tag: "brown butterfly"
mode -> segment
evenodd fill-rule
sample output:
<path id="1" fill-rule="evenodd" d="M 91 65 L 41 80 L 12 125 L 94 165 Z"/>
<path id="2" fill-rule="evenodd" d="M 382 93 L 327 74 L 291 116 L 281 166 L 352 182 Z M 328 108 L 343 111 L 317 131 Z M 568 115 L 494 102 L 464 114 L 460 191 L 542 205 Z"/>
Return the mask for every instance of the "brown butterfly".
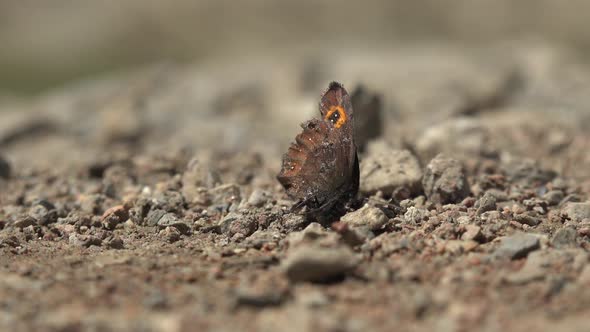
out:
<path id="1" fill-rule="evenodd" d="M 303 132 L 298 135 L 283 157 L 282 168 L 277 178 L 286 190 L 288 195 L 299 201 L 293 206 L 293 211 L 298 211 L 307 206 L 307 214 L 319 217 L 327 215 L 334 216 L 343 214 L 345 205 L 357 194 L 359 187 L 359 166 L 354 136 L 354 126 L 353 111 L 350 96 L 340 83 L 332 82 L 322 96 L 319 105 L 321 119 L 313 119 L 302 124 Z"/>

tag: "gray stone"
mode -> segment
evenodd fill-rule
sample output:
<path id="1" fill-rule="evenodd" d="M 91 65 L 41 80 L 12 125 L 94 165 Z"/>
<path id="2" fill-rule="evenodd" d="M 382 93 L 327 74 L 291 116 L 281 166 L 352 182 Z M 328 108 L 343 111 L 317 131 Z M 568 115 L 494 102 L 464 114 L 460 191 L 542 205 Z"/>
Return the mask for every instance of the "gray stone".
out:
<path id="1" fill-rule="evenodd" d="M 245 240 L 245 246 L 252 247 L 256 249 L 260 249 L 267 244 L 273 243 L 277 243 L 281 239 L 280 234 L 268 231 L 257 230 Z"/>
<path id="2" fill-rule="evenodd" d="M 516 233 L 516 234 L 503 238 L 500 245 L 496 251 L 496 255 L 502 257 L 507 257 L 511 259 L 517 259 L 525 257 L 531 252 L 540 248 L 540 242 L 539 238 L 533 235 L 524 233 Z"/>
<path id="3" fill-rule="evenodd" d="M 282 226 L 286 232 L 290 232 L 302 230 L 308 223 L 307 219 L 302 215 L 290 213 L 286 217 L 281 219 Z"/>
<path id="4" fill-rule="evenodd" d="M 120 205 L 108 209 L 101 218 L 101 223 L 105 229 L 114 230 L 117 225 L 126 221 L 129 217 L 129 212 L 124 206 Z"/>
<path id="5" fill-rule="evenodd" d="M 512 284 L 525 284 L 529 282 L 540 280 L 544 279 L 546 274 L 544 253 L 540 251 L 531 253 L 527 259 L 523 267 L 519 270 L 515 272 L 509 273 L 504 277 L 504 280 Z"/>
<path id="6" fill-rule="evenodd" d="M 180 231 L 176 228 L 172 227 L 166 227 L 159 232 L 159 235 L 164 238 L 167 242 L 172 243 L 176 242 L 176 241 L 180 240 L 181 235 Z"/>
<path id="7" fill-rule="evenodd" d="M 95 236 L 87 235 L 82 235 L 74 233 L 69 236 L 69 244 L 71 245 L 88 248 L 89 247 L 94 245 L 95 246 L 99 246 L 102 244 L 102 240 L 99 238 Z"/>
<path id="8" fill-rule="evenodd" d="M 413 207 L 409 207 L 404 215 L 404 221 L 411 224 L 420 224 L 425 217 L 429 216 L 429 211 L 424 209 L 421 209 Z"/>
<path id="9" fill-rule="evenodd" d="M 351 100 L 355 115 L 354 128 L 355 142 L 360 151 L 364 151 L 367 144 L 370 141 L 378 138 L 382 135 L 384 122 L 383 119 L 383 104 L 381 96 L 370 92 L 364 86 L 360 85 L 351 93 Z"/>
<path id="10" fill-rule="evenodd" d="M 366 194 L 372 194 L 381 191 L 389 196 L 397 188 L 405 188 L 412 193 L 416 193 L 420 191 L 420 181 L 422 177 L 422 171 L 418 161 L 414 155 L 407 150 L 395 150 L 388 147 L 370 148 L 368 155 L 362 161 L 360 167 L 360 191 Z"/>
<path id="11" fill-rule="evenodd" d="M 219 176 L 208 164 L 193 157 L 188 163 L 187 168 L 182 177 L 182 193 L 188 203 L 201 203 L 203 199 L 203 194 L 208 188 L 212 188 L 221 183 Z"/>
<path id="12" fill-rule="evenodd" d="M 260 207 L 262 206 L 267 202 L 270 195 L 269 193 L 263 190 L 259 189 L 255 189 L 251 194 L 249 198 L 248 199 L 248 204 L 255 207 Z"/>
<path id="13" fill-rule="evenodd" d="M 215 205 L 226 204 L 232 204 L 236 202 L 241 202 L 241 192 L 239 186 L 230 182 L 229 184 L 225 184 L 217 186 L 213 188 L 208 191 L 209 195 L 210 195 L 211 203 Z"/>
<path id="14" fill-rule="evenodd" d="M 480 215 L 485 212 L 492 211 L 496 209 L 496 205 L 497 201 L 496 197 L 492 194 L 488 192 L 487 192 L 475 203 L 475 207 L 477 208 L 476 214 Z"/>
<path id="15" fill-rule="evenodd" d="M 124 249 L 124 244 L 123 240 L 119 237 L 117 235 L 106 240 L 104 243 L 108 248 L 115 249 Z"/>
<path id="16" fill-rule="evenodd" d="M 333 245 L 337 244 L 339 240 L 339 236 L 337 233 L 327 230 L 322 226 L 319 223 L 313 222 L 306 226 L 306 228 L 301 231 L 293 232 L 289 233 L 289 234 L 285 240 L 289 245 L 289 247 L 304 246 L 316 244 L 322 244 Z"/>
<path id="17" fill-rule="evenodd" d="M 554 171 L 543 169 L 535 161 L 526 159 L 512 159 L 503 164 L 502 167 L 510 182 L 515 182 L 526 188 L 530 188 L 545 184 L 551 181 L 557 175 Z"/>
<path id="18" fill-rule="evenodd" d="M 0 178 L 9 178 L 11 175 L 11 171 L 12 171 L 10 163 L 0 155 Z"/>
<path id="19" fill-rule="evenodd" d="M 565 196 L 562 190 L 551 190 L 544 194 L 542 197 L 549 205 L 553 206 L 557 205 L 562 201 Z"/>
<path id="20" fill-rule="evenodd" d="M 165 228 L 172 227 L 176 229 L 182 234 L 186 234 L 190 233 L 191 226 L 171 213 L 167 213 L 161 217 L 157 224 L 160 228 Z"/>
<path id="21" fill-rule="evenodd" d="M 449 240 L 445 243 L 444 247 L 445 251 L 450 253 L 453 254 L 460 254 L 469 252 L 473 250 L 478 247 L 479 243 L 475 241 L 471 240 Z"/>
<path id="22" fill-rule="evenodd" d="M 466 225 L 465 228 L 465 232 L 462 234 L 461 239 L 466 241 L 469 240 L 473 240 L 477 241 L 482 240 L 483 236 L 481 231 L 481 227 L 480 227 L 476 225 Z"/>
<path id="23" fill-rule="evenodd" d="M 37 220 L 34 217 L 30 216 L 26 216 L 28 217 L 21 218 L 14 222 L 14 226 L 18 228 L 22 229 L 29 226 L 37 224 Z"/>
<path id="24" fill-rule="evenodd" d="M 258 228 L 258 223 L 255 217 L 245 214 L 237 212 L 231 212 L 223 218 L 219 223 L 221 231 L 231 236 L 237 234 L 241 234 L 245 237 L 252 235 Z"/>
<path id="25" fill-rule="evenodd" d="M 149 226 L 155 226 L 159 223 L 158 222 L 167 212 L 163 210 L 155 209 L 157 210 L 150 210 L 146 217 L 148 227 Z"/>
<path id="26" fill-rule="evenodd" d="M 28 214 L 37 219 L 38 225 L 46 225 L 57 222 L 58 217 L 58 213 L 56 207 L 50 202 L 46 200 L 40 199 L 42 200 L 36 200 L 30 210 Z"/>
<path id="27" fill-rule="evenodd" d="M 361 208 L 355 211 L 348 213 L 341 218 L 341 221 L 353 227 L 368 227 L 371 231 L 375 231 L 380 229 L 387 223 L 389 219 L 382 210 L 376 207 L 366 205 Z"/>
<path id="28" fill-rule="evenodd" d="M 577 246 L 577 232 L 574 228 L 570 227 L 563 227 L 556 232 L 551 240 L 552 245 L 557 248 L 562 248 L 573 247 Z"/>
<path id="29" fill-rule="evenodd" d="M 291 282 L 302 282 L 306 281 L 319 282 L 328 280 L 342 276 L 353 269 L 358 265 L 359 260 L 349 248 L 345 246 L 341 246 L 333 248 L 314 246 L 300 246 L 289 252 L 280 267 Z"/>
<path id="30" fill-rule="evenodd" d="M 469 117 L 459 117 L 433 124 L 425 130 L 415 141 L 415 147 L 418 154 L 422 160 L 428 160 L 440 153 L 446 153 L 462 157 L 477 157 L 494 153 L 494 149 L 490 147 L 489 143 L 491 134 L 488 128 L 484 125 L 480 119 Z"/>
<path id="31" fill-rule="evenodd" d="M 561 211 L 573 221 L 577 222 L 581 222 L 583 219 L 590 218 L 590 202 L 568 202 Z"/>
<path id="32" fill-rule="evenodd" d="M 525 224 L 531 226 L 536 226 L 542 222 L 542 219 L 531 215 L 528 213 L 522 213 L 518 214 L 514 214 L 514 220 L 522 224 Z"/>
<path id="33" fill-rule="evenodd" d="M 0 236 L 0 248 L 6 247 L 10 247 L 15 248 L 19 246 L 20 246 L 20 242 L 18 238 L 15 236 L 6 236 L 2 235 L 4 236 Z"/>
<path id="34" fill-rule="evenodd" d="M 470 190 L 464 170 L 460 162 L 454 159 L 439 154 L 427 165 L 422 182 L 425 194 L 431 202 L 443 204 L 456 203 L 461 201 L 470 194 Z"/>

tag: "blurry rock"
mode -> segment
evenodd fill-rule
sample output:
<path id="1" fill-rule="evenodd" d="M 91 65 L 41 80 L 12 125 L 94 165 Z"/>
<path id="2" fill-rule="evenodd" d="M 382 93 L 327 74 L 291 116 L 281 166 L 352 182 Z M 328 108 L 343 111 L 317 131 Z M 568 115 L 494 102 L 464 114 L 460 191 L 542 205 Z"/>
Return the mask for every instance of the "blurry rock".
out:
<path id="1" fill-rule="evenodd" d="M 318 222 L 313 222 L 308 224 L 306 228 L 301 231 L 296 232 L 292 232 L 287 236 L 286 241 L 290 247 L 297 246 L 303 243 L 304 244 L 311 243 L 317 240 L 328 237 L 332 234 L 337 235 L 334 233 L 329 232 L 322 226 Z"/>
<path id="2" fill-rule="evenodd" d="M 105 229 L 114 230 L 117 225 L 126 221 L 129 217 L 129 213 L 127 209 L 122 205 L 118 205 L 110 208 L 102 214 L 101 223 Z"/>
<path id="3" fill-rule="evenodd" d="M 259 189 L 255 189 L 251 194 L 248 200 L 248 204 L 255 207 L 260 207 L 264 205 L 268 200 L 270 196 L 271 195 L 267 192 L 263 190 Z"/>
<path id="4" fill-rule="evenodd" d="M 39 225 L 46 225 L 57 222 L 58 217 L 58 213 L 56 207 L 50 202 L 46 200 L 36 200 L 30 210 L 29 215 L 35 218 Z"/>
<path id="5" fill-rule="evenodd" d="M 19 246 L 20 245 L 20 241 L 19 240 L 16 236 L 7 236 L 3 235 L 1 236 L 0 237 L 0 248 L 9 247 L 15 248 Z"/>
<path id="6" fill-rule="evenodd" d="M 424 191 L 429 200 L 435 203 L 445 204 L 462 202 L 461 201 L 470 194 L 470 189 L 462 166 L 459 161 L 440 154 L 429 162 L 425 170 L 424 176 L 422 180 Z"/>
<path id="7" fill-rule="evenodd" d="M 235 298 L 236 306 L 264 307 L 275 306 L 279 305 L 286 300 L 289 294 L 289 286 L 287 281 L 283 276 L 276 274 L 267 274 L 259 273 L 253 281 L 249 280 L 243 280 L 233 291 Z"/>
<path id="8" fill-rule="evenodd" d="M 557 248 L 561 248 L 576 247 L 577 245 L 577 230 L 572 227 L 563 227 L 556 232 L 551 240 L 552 245 Z"/>
<path id="9" fill-rule="evenodd" d="M 525 257 L 531 252 L 540 248 L 540 241 L 538 237 L 530 234 L 522 233 L 516 233 L 516 234 L 503 238 L 500 245 L 496 251 L 496 255 L 502 257 L 507 257 L 511 259 L 517 259 Z"/>
<path id="10" fill-rule="evenodd" d="M 4 159 L 2 155 L 0 155 L 0 178 L 9 178 L 11 175 L 11 166 L 9 162 L 5 159 Z"/>
<path id="11" fill-rule="evenodd" d="M 445 242 L 444 248 L 445 252 L 448 252 L 452 254 L 460 254 L 469 252 L 476 248 L 479 244 L 478 242 L 471 240 L 449 240 Z"/>
<path id="12" fill-rule="evenodd" d="M 144 222 L 150 211 L 151 207 L 151 200 L 145 197 L 141 197 L 136 200 L 133 206 L 129 211 L 129 219 L 136 224 L 140 225 L 144 224 Z"/>
<path id="13" fill-rule="evenodd" d="M 189 204 L 196 203 L 202 203 L 204 199 L 203 194 L 207 188 L 212 188 L 221 183 L 219 176 L 208 164 L 193 157 L 188 163 L 187 168 L 182 177 L 182 193 Z"/>
<path id="14" fill-rule="evenodd" d="M 158 225 L 159 220 L 167 213 L 166 211 L 158 209 L 153 209 L 155 210 L 150 210 L 146 217 L 146 222 L 148 226 L 154 226 Z"/>
<path id="15" fill-rule="evenodd" d="M 109 99 L 107 103 L 100 108 L 97 113 L 99 117 L 97 122 L 101 125 L 97 129 L 96 135 L 97 140 L 104 144 L 108 144 L 118 142 L 132 142 L 137 140 L 146 132 L 145 127 L 145 117 L 141 117 L 142 96 L 140 91 L 142 87 L 140 83 L 127 90 L 121 91 L 119 95 Z"/>
<path id="16" fill-rule="evenodd" d="M 86 248 L 94 245 L 95 246 L 99 246 L 102 244 L 102 240 L 99 238 L 95 236 L 89 235 L 83 235 L 74 233 L 69 236 L 69 244 L 72 245 L 80 247 L 84 247 Z"/>
<path id="17" fill-rule="evenodd" d="M 161 228 L 173 228 L 177 229 L 180 233 L 185 235 L 191 232 L 191 226 L 182 220 L 177 217 L 172 213 L 166 213 L 161 216 L 157 222 L 157 226 Z"/>
<path id="18" fill-rule="evenodd" d="M 583 269 L 578 278 L 578 283 L 582 284 L 583 285 L 590 286 L 590 265 L 586 265 Z"/>
<path id="19" fill-rule="evenodd" d="M 302 305 L 303 307 L 314 308 L 324 307 L 330 303 L 330 298 L 318 290 L 316 291 L 305 290 L 297 292 L 298 289 L 296 289 L 295 298 L 296 303 Z"/>
<path id="20" fill-rule="evenodd" d="M 420 209 L 412 206 L 408 208 L 404 215 L 403 220 L 406 222 L 410 224 L 415 224 L 413 225 L 420 224 L 425 218 L 425 217 L 429 216 L 429 211 L 424 209 Z"/>
<path id="21" fill-rule="evenodd" d="M 348 213 L 341 218 L 341 222 L 345 223 L 353 227 L 366 227 L 372 231 L 375 231 L 380 229 L 387 223 L 389 219 L 381 209 L 367 205 L 364 205 L 363 207 L 355 211 Z"/>
<path id="22" fill-rule="evenodd" d="M 556 177 L 556 173 L 552 171 L 543 169 L 537 165 L 536 161 L 525 159 L 511 159 L 502 164 L 502 168 L 511 182 L 515 182 L 527 188 L 531 188 L 546 184 Z"/>
<path id="23" fill-rule="evenodd" d="M 382 135 L 382 103 L 380 95 L 369 93 L 364 86 L 358 85 L 352 93 L 351 98 L 352 106 L 354 111 L 355 121 L 354 126 L 355 142 L 358 148 L 361 152 L 365 150 L 367 143 L 371 140 L 378 138 Z"/>
<path id="24" fill-rule="evenodd" d="M 37 220 L 34 217 L 28 216 L 27 217 L 21 218 L 17 220 L 14 222 L 14 226 L 20 229 L 22 229 L 29 226 L 37 224 Z"/>
<path id="25" fill-rule="evenodd" d="M 588 261 L 588 254 L 583 250 L 570 250 L 572 249 L 559 250 L 547 248 L 547 249 L 535 251 L 529 254 L 522 268 L 515 272 L 509 272 L 505 279 L 508 282 L 516 284 L 523 284 L 534 281 L 552 277 L 554 271 L 559 271 L 559 273 L 563 273 L 567 271 L 581 271 Z"/>
<path id="26" fill-rule="evenodd" d="M 42 238 L 43 234 L 40 227 L 37 225 L 31 225 L 22 229 L 22 233 L 24 234 L 26 240 L 29 241 L 34 240 L 32 239 Z"/>
<path id="27" fill-rule="evenodd" d="M 383 144 L 371 146 L 367 155 L 362 161 L 360 167 L 360 191 L 366 194 L 372 194 L 381 191 L 387 195 L 391 195 L 393 191 L 399 188 L 405 188 L 412 193 L 420 192 L 420 181 L 422 177 L 422 171 L 418 161 L 408 150 L 395 150 L 388 147 Z"/>
<path id="28" fill-rule="evenodd" d="M 179 214 L 184 210 L 185 206 L 185 201 L 184 197 L 180 192 L 173 190 L 164 189 L 163 191 L 156 191 L 151 198 L 150 203 L 153 208 L 161 209 L 169 212 L 173 212 Z"/>
<path id="29" fill-rule="evenodd" d="M 225 184 L 217 186 L 209 190 L 209 194 L 211 198 L 211 203 L 215 205 L 230 205 L 237 202 L 241 202 L 241 192 L 239 186 L 235 184 Z"/>
<path id="30" fill-rule="evenodd" d="M 338 222 L 332 223 L 331 228 L 333 230 L 340 235 L 342 242 L 350 246 L 351 247 L 355 247 L 362 244 L 366 241 L 376 237 L 372 231 L 369 226 L 351 226 L 343 221 Z"/>
<path id="31" fill-rule="evenodd" d="M 291 250 L 281 264 L 282 269 L 291 282 L 300 282 L 307 281 L 316 282 L 327 281 L 342 276 L 356 267 L 359 262 L 358 258 L 354 254 L 348 247 L 342 246 L 331 248 L 315 246 L 300 246 Z"/>
<path id="32" fill-rule="evenodd" d="M 112 249 L 124 249 L 124 244 L 123 240 L 119 237 L 118 236 L 114 236 L 104 241 L 105 246 Z"/>
<path id="33" fill-rule="evenodd" d="M 462 235 L 460 239 L 468 241 L 469 240 L 473 240 L 477 241 L 481 240 L 483 236 L 482 237 L 481 227 L 474 225 L 466 225 L 465 227 L 465 231 Z"/>
<path id="34" fill-rule="evenodd" d="M 163 237 L 167 242 L 172 243 L 176 242 L 176 241 L 180 240 L 181 235 L 180 231 L 176 228 L 172 227 L 166 227 L 159 232 L 159 236 Z"/>
<path id="35" fill-rule="evenodd" d="M 435 124 L 427 129 L 415 142 L 414 146 L 418 154 L 424 161 L 433 158 L 436 154 L 441 153 L 450 154 L 462 157 L 470 157 L 491 156 L 495 155 L 495 150 L 489 146 L 490 136 L 489 131 L 479 119 L 467 118 L 458 118 Z"/>
<path id="36" fill-rule="evenodd" d="M 547 273 L 544 265 L 547 265 L 547 262 L 544 258 L 542 251 L 538 251 L 530 254 L 522 268 L 515 272 L 509 273 L 503 278 L 509 283 L 521 285 L 530 282 L 544 279 Z"/>
<path id="37" fill-rule="evenodd" d="M 475 203 L 475 207 L 477 208 L 476 214 L 480 215 L 485 212 L 492 211 L 496 209 L 496 201 L 497 203 L 496 197 L 492 194 L 488 192 L 487 192 Z"/>
<path id="38" fill-rule="evenodd" d="M 522 224 L 525 224 L 531 226 L 535 226 L 539 225 L 542 221 L 542 219 L 536 216 L 529 214 L 535 212 L 526 212 L 528 213 L 524 213 L 514 214 L 514 217 L 513 215 L 514 220 Z"/>
<path id="39" fill-rule="evenodd" d="M 246 239 L 245 244 L 246 246 L 255 248 L 256 249 L 260 249 L 264 246 L 271 243 L 276 244 L 280 238 L 280 235 L 277 233 L 268 231 L 264 231 L 259 229 Z"/>
<path id="40" fill-rule="evenodd" d="M 244 152 L 246 153 L 239 153 L 230 159 L 233 167 L 233 165 L 240 165 L 237 173 L 235 178 L 235 182 L 240 185 L 247 185 L 251 183 L 251 182 L 259 172 L 260 169 L 263 164 L 262 156 L 258 153 Z"/>
<path id="41" fill-rule="evenodd" d="M 553 206 L 557 205 L 562 201 L 565 196 L 562 190 L 551 190 L 544 194 L 542 198 L 551 206 Z"/>
<path id="42" fill-rule="evenodd" d="M 219 223 L 221 231 L 229 235 L 229 236 L 233 236 L 236 234 L 241 234 L 245 237 L 252 235 L 258 228 L 258 223 L 257 219 L 253 216 L 246 214 L 238 212 L 231 212 L 223 218 Z"/>
<path id="43" fill-rule="evenodd" d="M 568 202 L 564 207 L 561 212 L 568 217 L 573 221 L 577 222 L 581 222 L 583 219 L 590 218 L 590 202 Z"/>
<path id="44" fill-rule="evenodd" d="M 105 196 L 100 194 L 92 194 L 88 195 L 80 195 L 78 199 L 80 206 L 81 211 L 90 214 L 95 214 L 100 213 L 102 203 L 105 201 Z"/>
<path id="45" fill-rule="evenodd" d="M 309 222 L 305 216 L 293 213 L 290 213 L 283 218 L 281 219 L 281 223 L 284 230 L 284 231 L 289 232 L 299 231 L 305 227 L 309 224 Z"/>
<path id="46" fill-rule="evenodd" d="M 109 197 L 113 197 L 124 196 L 127 191 L 134 187 L 135 183 L 135 176 L 130 166 L 126 164 L 116 164 L 107 168 L 104 173 L 102 181 L 103 185 L 103 194 Z"/>

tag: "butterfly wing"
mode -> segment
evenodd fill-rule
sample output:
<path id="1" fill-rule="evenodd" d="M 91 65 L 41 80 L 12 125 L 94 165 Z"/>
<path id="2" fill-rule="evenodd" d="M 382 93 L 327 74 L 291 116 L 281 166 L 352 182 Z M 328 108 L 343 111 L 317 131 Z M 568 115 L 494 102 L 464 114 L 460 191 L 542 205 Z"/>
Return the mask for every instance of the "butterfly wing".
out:
<path id="1" fill-rule="evenodd" d="M 297 137 L 283 158 L 283 167 L 277 178 L 291 197 L 300 201 L 296 207 L 308 206 L 311 210 L 319 210 L 331 207 L 336 202 L 346 193 L 356 194 L 358 190 L 358 161 L 352 138 L 342 138 L 335 128 L 329 126 L 326 122 L 315 119 L 301 125 L 305 129 Z"/>

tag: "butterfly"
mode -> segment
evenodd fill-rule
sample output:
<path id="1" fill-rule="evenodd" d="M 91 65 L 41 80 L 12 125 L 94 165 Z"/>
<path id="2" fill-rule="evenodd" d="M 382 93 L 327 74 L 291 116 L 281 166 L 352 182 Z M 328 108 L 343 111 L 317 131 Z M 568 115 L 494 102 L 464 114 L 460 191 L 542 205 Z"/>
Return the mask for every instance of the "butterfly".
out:
<path id="1" fill-rule="evenodd" d="M 306 207 L 306 214 L 314 216 L 341 216 L 345 211 L 344 207 L 357 195 L 359 187 L 359 164 L 354 134 L 354 120 L 351 99 L 348 93 L 340 83 L 332 82 L 322 95 L 319 105 L 321 119 L 313 119 L 302 124 L 303 131 L 297 136 L 283 157 L 281 170 L 277 178 L 289 196 L 298 201 L 291 210 L 297 212 Z"/>

